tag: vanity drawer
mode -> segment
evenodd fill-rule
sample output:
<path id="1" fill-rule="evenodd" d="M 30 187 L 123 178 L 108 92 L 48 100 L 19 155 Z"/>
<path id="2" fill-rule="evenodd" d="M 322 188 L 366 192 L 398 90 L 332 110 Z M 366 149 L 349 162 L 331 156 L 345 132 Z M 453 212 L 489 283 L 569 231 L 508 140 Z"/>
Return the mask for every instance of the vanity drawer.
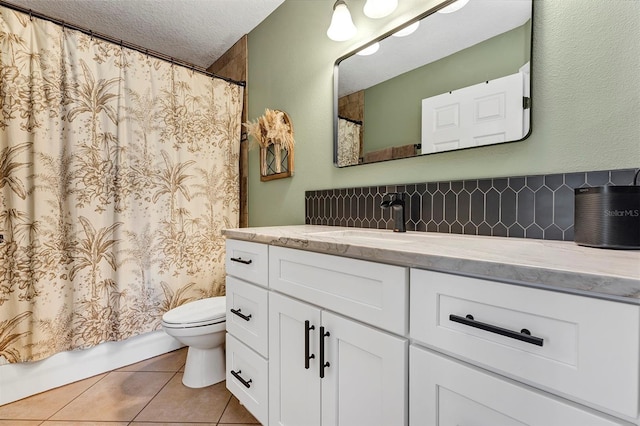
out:
<path id="1" fill-rule="evenodd" d="M 251 413 L 254 417 L 264 425 L 268 424 L 268 365 L 267 361 L 231 335 L 227 333 L 226 338 L 226 386 Z"/>
<path id="2" fill-rule="evenodd" d="M 238 240 L 226 239 L 226 274 L 266 287 L 268 286 L 268 246 L 264 244 Z"/>
<path id="3" fill-rule="evenodd" d="M 526 386 L 453 359 L 422 348 L 410 346 L 410 426 L 441 426 L 474 425 L 509 426 L 604 426 L 624 425 L 631 426 L 631 424 L 604 415 Z"/>
<path id="4" fill-rule="evenodd" d="M 408 304 L 408 269 L 403 267 L 274 246 L 269 247 L 269 282 L 270 288 L 330 310 L 403 336 L 407 333 L 406 309 Z"/>
<path id="5" fill-rule="evenodd" d="M 640 310 L 638 306 L 448 274 L 411 269 L 410 335 L 412 339 L 484 367 L 575 400 L 590 403 L 636 419 L 638 413 Z M 530 334 L 520 333 L 525 328 Z"/>
<path id="6" fill-rule="evenodd" d="M 227 308 L 226 319 L 226 327 L 227 331 L 256 351 L 266 358 L 268 354 L 268 290 L 227 275 L 226 282 L 226 304 Z"/>

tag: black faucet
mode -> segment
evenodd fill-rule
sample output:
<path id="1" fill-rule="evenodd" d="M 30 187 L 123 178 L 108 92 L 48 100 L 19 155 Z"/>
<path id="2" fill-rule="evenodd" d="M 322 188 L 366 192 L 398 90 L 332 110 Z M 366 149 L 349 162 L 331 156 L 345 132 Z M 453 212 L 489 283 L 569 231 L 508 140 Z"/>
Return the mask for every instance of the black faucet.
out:
<path id="1" fill-rule="evenodd" d="M 394 232 L 406 232 L 405 217 L 405 208 L 404 193 L 397 192 L 399 193 L 389 193 L 383 195 L 383 200 L 381 204 L 381 208 L 392 208 L 393 213 L 394 217 Z M 384 199 L 387 195 L 391 197 L 388 199 Z"/>

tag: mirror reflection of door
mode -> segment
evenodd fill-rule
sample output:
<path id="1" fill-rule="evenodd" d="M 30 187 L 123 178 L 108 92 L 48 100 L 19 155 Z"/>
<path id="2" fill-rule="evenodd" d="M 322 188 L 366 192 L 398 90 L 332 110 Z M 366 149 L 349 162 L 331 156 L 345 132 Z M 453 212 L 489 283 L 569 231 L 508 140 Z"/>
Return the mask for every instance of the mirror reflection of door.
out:
<path id="1" fill-rule="evenodd" d="M 421 19 L 418 29 L 412 34 L 404 37 L 389 36 L 382 40 L 378 52 L 369 56 L 362 56 L 352 53 L 336 61 L 336 131 L 334 143 L 336 165 L 340 167 L 356 164 L 352 157 L 348 162 L 342 154 L 350 147 L 353 154 L 353 140 L 344 137 L 352 137 L 353 133 L 345 130 L 348 126 L 340 124 L 344 119 L 360 123 L 360 154 L 357 164 L 387 160 L 487 144 L 522 140 L 530 133 L 529 108 L 529 74 L 525 73 L 520 104 L 525 109 L 520 116 L 522 131 L 500 137 L 487 135 L 482 142 L 467 144 L 440 144 L 437 150 L 433 148 L 434 141 L 423 140 L 423 100 L 518 73 L 531 62 L 532 0 L 471 0 L 463 8 L 453 13 L 433 13 Z M 348 99 L 356 96 L 359 100 L 357 114 L 345 109 L 345 105 L 354 105 Z M 490 103 L 475 105 L 489 108 Z M 514 126 L 505 121 L 506 126 Z M 510 113 L 507 120 L 514 116 Z"/>
<path id="2" fill-rule="evenodd" d="M 520 72 L 428 98 L 422 100 L 422 153 L 438 152 L 500 143 L 512 140 L 521 140 L 526 134 L 524 124 L 528 109 L 523 101 L 524 95 L 525 73 Z"/>

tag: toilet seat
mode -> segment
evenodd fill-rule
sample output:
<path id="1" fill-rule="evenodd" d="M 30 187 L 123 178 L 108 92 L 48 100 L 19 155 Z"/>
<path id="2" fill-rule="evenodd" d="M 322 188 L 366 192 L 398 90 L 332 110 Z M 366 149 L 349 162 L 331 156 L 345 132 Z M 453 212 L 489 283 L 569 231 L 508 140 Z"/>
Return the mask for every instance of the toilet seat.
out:
<path id="1" fill-rule="evenodd" d="M 169 328 L 190 328 L 201 327 L 225 322 L 226 318 L 226 298 L 223 296 L 202 299 L 184 304 L 165 313 L 162 318 L 162 326 Z"/>

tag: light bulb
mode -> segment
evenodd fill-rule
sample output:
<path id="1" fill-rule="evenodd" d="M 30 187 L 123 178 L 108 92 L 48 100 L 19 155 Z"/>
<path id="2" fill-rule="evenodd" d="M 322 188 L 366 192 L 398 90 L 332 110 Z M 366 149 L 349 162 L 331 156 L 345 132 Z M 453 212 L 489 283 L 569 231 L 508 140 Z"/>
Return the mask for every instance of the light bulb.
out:
<path id="1" fill-rule="evenodd" d="M 327 31 L 327 36 L 334 41 L 344 41 L 350 39 L 356 34 L 357 30 L 352 20 L 350 13 L 346 4 L 343 0 L 338 0 L 334 5 L 333 13 L 330 25 Z"/>
<path id="2" fill-rule="evenodd" d="M 370 18 L 376 19 L 385 17 L 392 13 L 396 8 L 398 4 L 398 0 L 367 0 L 364 6 L 363 10 L 365 15 Z"/>
<path id="3" fill-rule="evenodd" d="M 457 0 L 457 1 L 453 3 L 438 11 L 440 13 L 450 13 L 455 12 L 459 10 L 465 6 L 468 2 L 470 0 Z"/>
<path id="4" fill-rule="evenodd" d="M 417 21 L 416 22 L 400 30 L 393 34 L 393 36 L 398 37 L 402 37 L 407 36 L 411 34 L 417 30 L 421 22 Z"/>

